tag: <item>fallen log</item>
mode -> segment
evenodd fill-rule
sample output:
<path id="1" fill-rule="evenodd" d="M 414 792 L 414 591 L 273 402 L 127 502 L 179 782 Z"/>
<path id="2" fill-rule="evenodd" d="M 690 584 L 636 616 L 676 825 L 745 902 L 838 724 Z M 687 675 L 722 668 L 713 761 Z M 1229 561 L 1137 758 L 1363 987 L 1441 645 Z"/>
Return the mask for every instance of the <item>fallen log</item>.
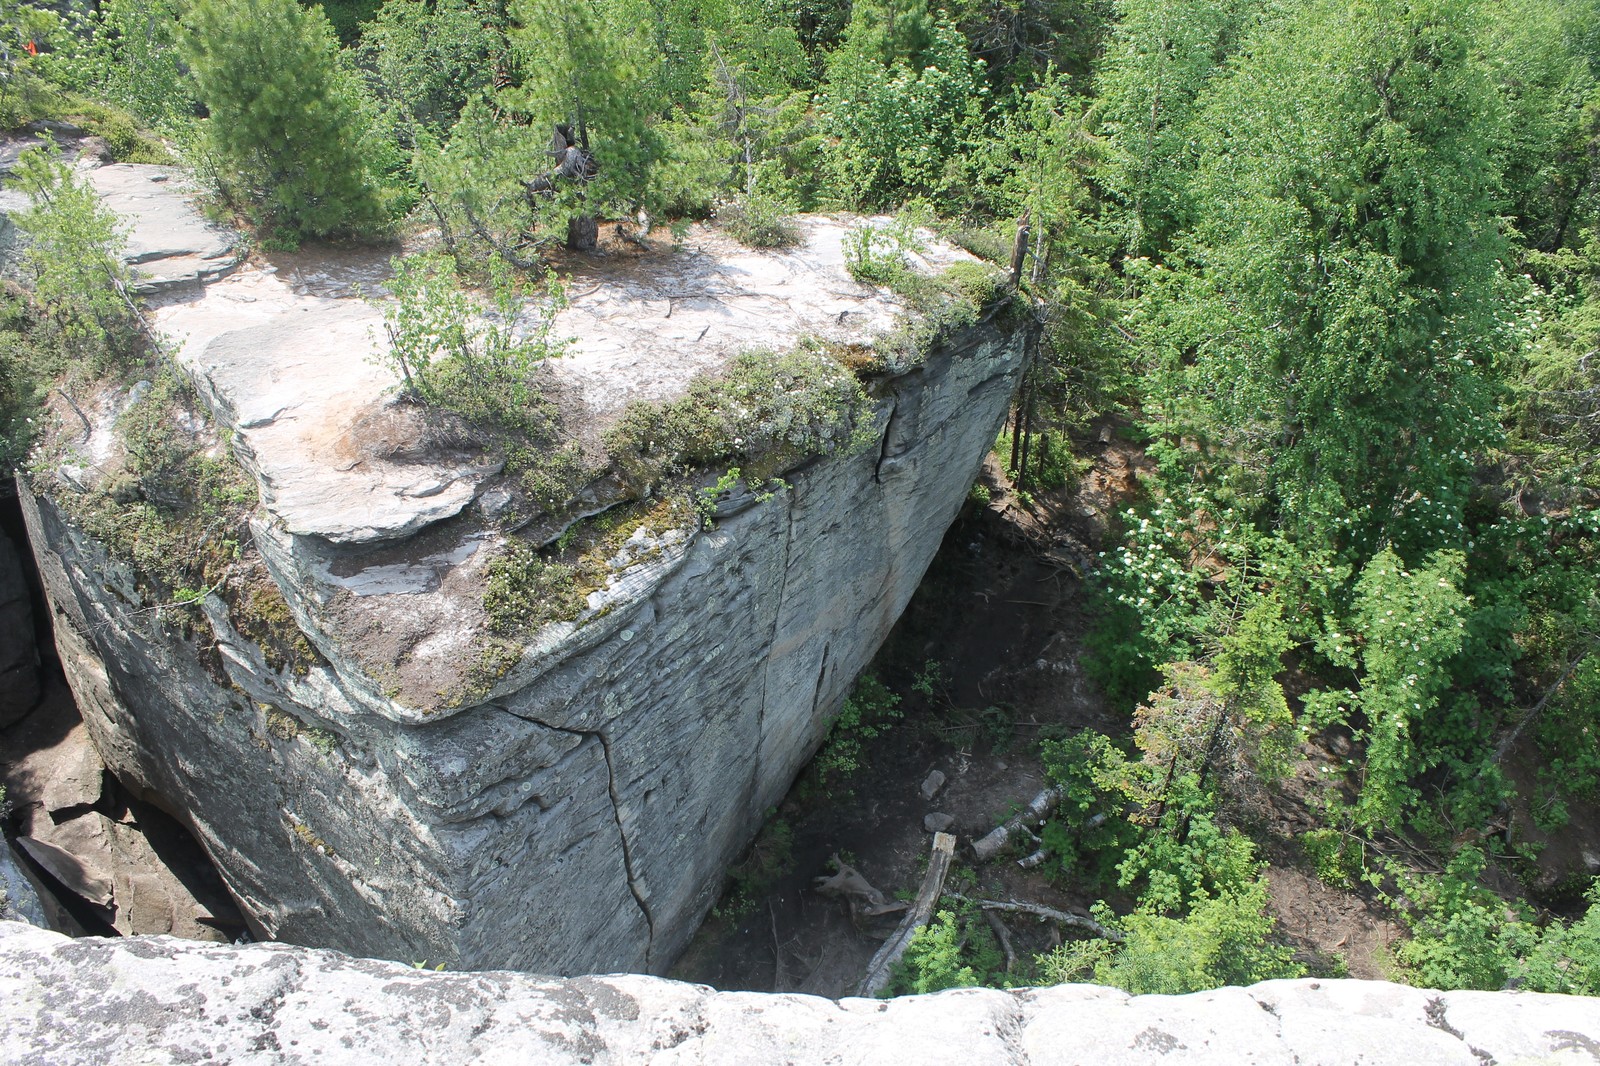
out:
<path id="1" fill-rule="evenodd" d="M 985 910 L 984 918 L 997 939 L 1003 951 L 1006 961 L 1005 972 L 1009 974 L 1013 972 L 1016 960 L 1015 951 L 1005 924 L 993 911 Z"/>
<path id="2" fill-rule="evenodd" d="M 983 837 L 973 843 L 972 850 L 977 861 L 986 862 L 992 859 L 1004 849 L 1014 835 L 1027 830 L 1029 825 L 1037 823 L 1047 816 L 1059 803 L 1061 798 L 1059 790 L 1051 788 L 1039 792 L 1025 809 Z"/>
<path id="3" fill-rule="evenodd" d="M 1017 861 L 1018 866 L 1025 869 L 1030 869 L 1039 866 L 1053 854 L 1047 849 L 1042 847 L 1029 855 Z"/>
<path id="4" fill-rule="evenodd" d="M 935 906 L 943 894 L 943 885 L 953 859 L 956 840 L 954 835 L 941 832 L 935 834 L 928 868 L 918 895 L 893 935 L 883 944 L 870 962 L 868 969 L 857 990 L 857 996 L 876 997 L 888 984 L 895 964 L 903 955 L 915 933 L 931 920 Z"/>
<path id="5" fill-rule="evenodd" d="M 1123 934 L 1091 919 L 1038 904 L 1010 901 L 974 899 L 958 893 L 948 892 L 943 894 L 945 898 L 960 902 L 973 903 L 985 911 L 1000 911 L 1031 915 L 1057 924 L 1078 928 L 1114 943 L 1122 943 L 1125 939 Z"/>

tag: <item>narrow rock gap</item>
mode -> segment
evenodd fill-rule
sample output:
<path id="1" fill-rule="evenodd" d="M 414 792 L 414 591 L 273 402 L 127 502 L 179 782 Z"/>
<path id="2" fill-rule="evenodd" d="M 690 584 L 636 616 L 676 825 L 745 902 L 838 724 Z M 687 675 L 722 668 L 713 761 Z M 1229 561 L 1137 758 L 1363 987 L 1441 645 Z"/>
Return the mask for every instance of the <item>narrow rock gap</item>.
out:
<path id="1" fill-rule="evenodd" d="M 873 477 L 874 482 L 881 483 L 881 469 L 888 456 L 899 406 L 899 397 L 898 392 L 892 392 L 889 397 L 889 412 L 884 427 L 878 457 L 875 463 Z"/>
<path id="2" fill-rule="evenodd" d="M 54 638 L 58 617 L 49 605 L 13 478 L 0 479 L 0 534 L 14 549 L 9 579 L 0 574 L 0 585 L 25 588 L 32 616 L 23 620 L 13 611 L 0 617 L 0 659 L 18 665 L 30 659 L 37 683 L 24 683 L 19 672 L 0 680 L 0 786 L 5 786 L 10 808 L 0 826 L 0 851 L 32 876 L 47 926 L 72 935 L 116 936 L 163 932 L 226 941 L 246 935 L 250 927 L 228 885 L 192 827 L 171 812 L 177 807 L 120 780 L 104 763 L 87 735 Z M 102 905 L 84 894 L 85 878 L 101 880 L 112 888 L 111 902 Z M 19 839 L 39 841 L 62 857 L 55 866 L 43 864 Z M 5 707 L 5 698 L 35 691 L 33 702 Z M 90 647 L 89 636 L 77 634 Z"/>

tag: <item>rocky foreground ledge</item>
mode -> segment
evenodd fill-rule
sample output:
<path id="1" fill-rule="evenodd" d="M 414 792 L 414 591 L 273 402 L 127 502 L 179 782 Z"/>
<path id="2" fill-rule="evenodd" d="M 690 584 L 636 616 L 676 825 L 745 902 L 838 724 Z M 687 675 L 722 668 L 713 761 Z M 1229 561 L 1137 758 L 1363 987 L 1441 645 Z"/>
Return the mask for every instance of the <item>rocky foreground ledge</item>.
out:
<path id="1" fill-rule="evenodd" d="M 1137 996 L 1097 986 L 1068 986 L 1012 992 L 976 988 L 886 1001 L 729 992 L 639 975 L 550 979 L 509 972 L 441 973 L 287 945 L 213 946 L 164 937 L 76 940 L 15 922 L 0 925 L 0 1063 L 221 1062 L 234 1063 L 621 1063 L 1120 1064 L 1167 1063 L 1267 1064 L 1572 1064 L 1600 1062 L 1600 999 L 1513 992 L 1436 992 L 1365 981 L 1279 981 L 1177 997 Z"/>

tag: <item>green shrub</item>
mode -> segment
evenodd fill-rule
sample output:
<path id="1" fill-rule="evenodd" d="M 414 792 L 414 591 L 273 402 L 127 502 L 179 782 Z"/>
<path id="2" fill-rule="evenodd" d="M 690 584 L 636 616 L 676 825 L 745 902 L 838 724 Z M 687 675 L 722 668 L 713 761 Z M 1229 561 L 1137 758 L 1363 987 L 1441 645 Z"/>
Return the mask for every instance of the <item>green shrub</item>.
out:
<path id="1" fill-rule="evenodd" d="M 905 218 L 897 217 L 895 221 L 882 226 L 867 222 L 859 222 L 851 226 L 843 238 L 843 252 L 847 271 L 858 281 L 888 285 L 899 280 L 911 271 L 908 255 L 923 249 L 915 233 L 915 225 Z"/>
<path id="2" fill-rule="evenodd" d="M 51 78 L 75 92 L 113 104 L 138 120 L 167 130 L 193 121 L 196 89 L 178 49 L 178 28 L 184 4 L 181 0 L 101 0 L 90 10 L 75 8 L 67 14 L 73 30 L 61 47 L 49 56 Z M 134 158 L 155 153 L 153 142 L 133 143 L 118 121 L 91 113 L 98 105 L 85 102 L 76 105 L 86 117 L 85 128 L 107 139 L 117 160 L 160 162 L 165 160 Z"/>
<path id="3" fill-rule="evenodd" d="M 1139 910 L 1121 921 L 1127 939 L 1119 949 L 1095 961 L 1095 982 L 1113 985 L 1134 994 L 1183 994 L 1231 985 L 1249 985 L 1260 981 L 1303 976 L 1304 969 L 1293 962 L 1291 949 L 1270 942 L 1275 923 L 1267 911 L 1268 887 L 1263 878 L 1213 897 L 1200 899 L 1186 916 L 1174 917 Z"/>
<path id="4" fill-rule="evenodd" d="M 837 362 L 818 352 L 795 351 L 780 355 L 747 351 L 736 358 L 723 376 L 697 376 L 682 399 L 659 405 L 632 404 L 603 441 L 624 479 L 641 490 L 667 476 L 735 461 L 749 478 L 770 479 L 811 456 L 852 451 L 873 440 L 870 401 L 854 376 Z"/>
<path id="5" fill-rule="evenodd" d="M 859 678 L 834 719 L 822 747 L 814 758 L 811 769 L 823 790 L 830 793 L 842 786 L 860 768 L 866 743 L 882 734 L 901 718 L 900 697 L 886 688 L 876 677 L 865 673 Z"/>
<path id="6" fill-rule="evenodd" d="M 390 344 L 383 359 L 401 378 L 404 386 L 417 400 L 456 413 L 472 424 L 495 427 L 512 437 L 543 440 L 551 434 L 554 417 L 549 401 L 537 394 L 531 380 L 542 360 L 561 355 L 570 342 L 554 338 L 554 317 L 565 304 L 564 289 L 549 276 L 546 297 L 531 315 L 522 288 L 503 259 L 491 256 L 488 268 L 493 315 L 489 315 L 461 286 L 452 257 L 432 253 L 393 258 L 394 276 L 388 287 L 394 299 L 383 302 L 385 330 Z"/>
<path id="7" fill-rule="evenodd" d="M 320 7 L 306 8 L 292 0 L 197 0 L 187 17 L 182 38 L 183 56 L 192 70 L 199 97 L 210 113 L 201 125 L 203 143 L 217 164 L 213 176 L 224 199 L 250 211 L 258 223 L 290 239 L 379 232 L 387 223 L 386 207 L 361 146 L 364 132 L 358 82 L 336 62 L 338 43 Z"/>
<path id="8" fill-rule="evenodd" d="M 32 299 L 48 324 L 57 332 L 68 354 L 90 372 L 103 372 L 138 348 L 139 314 L 127 292 L 128 276 L 120 254 L 125 241 L 120 221 L 76 171 L 52 150 L 37 148 L 23 152 L 12 172 L 14 182 L 35 201 L 32 206 L 16 215 L 16 222 L 29 239 L 21 266 L 32 282 Z"/>
<path id="9" fill-rule="evenodd" d="M 720 211 L 725 228 L 740 242 L 753 248 L 785 248 L 795 245 L 802 237 L 799 228 L 790 217 L 790 209 L 782 200 L 760 193 L 740 196 Z"/>
<path id="10" fill-rule="evenodd" d="M 248 542 L 247 518 L 256 501 L 255 483 L 243 473 L 226 446 L 220 446 L 198 409 L 191 386 L 164 363 L 133 391 L 134 398 L 115 426 L 127 454 L 101 489 L 82 494 L 66 493 L 56 496 L 90 536 L 102 544 L 111 556 L 131 565 L 157 602 L 192 603 L 203 591 L 221 585 Z"/>
<path id="11" fill-rule="evenodd" d="M 1320 880 L 1333 887 L 1351 887 L 1362 877 L 1365 864 L 1365 844 L 1359 837 L 1332 827 L 1324 827 L 1307 831 L 1300 836 L 1300 844 Z"/>
<path id="12" fill-rule="evenodd" d="M 885 996 L 931 993 L 951 988 L 974 987 L 994 983 L 1001 976 L 1002 954 L 993 934 L 970 907 L 958 912 L 940 909 L 932 922 L 915 933 L 884 992 Z"/>
<path id="13" fill-rule="evenodd" d="M 536 630 L 548 622 L 573 618 L 583 609 L 585 598 L 578 586 L 575 570 L 571 566 L 545 559 L 532 547 L 520 541 L 512 541 L 505 552 L 489 563 L 484 605 L 492 631 L 504 635 L 518 635 Z"/>

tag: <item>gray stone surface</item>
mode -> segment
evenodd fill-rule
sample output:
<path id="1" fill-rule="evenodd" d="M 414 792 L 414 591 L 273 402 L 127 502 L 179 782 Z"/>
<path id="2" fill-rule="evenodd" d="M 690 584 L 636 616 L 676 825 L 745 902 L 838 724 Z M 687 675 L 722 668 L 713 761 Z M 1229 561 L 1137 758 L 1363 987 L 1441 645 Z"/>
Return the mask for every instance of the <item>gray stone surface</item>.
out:
<path id="1" fill-rule="evenodd" d="M 136 613 L 129 578 L 43 499 L 23 500 L 54 611 L 58 646 L 100 751 L 116 774 L 185 811 L 260 933 L 398 959 L 564 972 L 665 969 L 713 902 L 724 872 L 820 741 L 830 717 L 913 593 L 1005 411 L 1023 339 L 981 327 L 886 387 L 873 447 L 790 474 L 791 487 L 624 569 L 586 621 L 553 625 L 479 705 L 411 707 L 389 697 L 333 608 L 420 612 L 450 600 L 450 578 L 438 592 L 334 598 L 318 579 L 317 556 L 271 521 L 257 523 L 256 540 L 304 629 L 327 659 L 301 674 L 272 672 L 215 600 L 206 609 L 224 678 L 155 613 Z M 267 715 L 287 715 L 303 732 L 285 738 Z M 441 623 L 439 639 L 465 639 Z"/>
<path id="2" fill-rule="evenodd" d="M 0 734 L 0 748 L 7 756 L 0 771 L 17 836 L 17 845 L 65 889 L 97 908 L 103 920 L 123 933 L 171 933 L 196 939 L 226 940 L 214 926 L 218 913 L 238 921 L 229 902 L 213 878 L 198 876 L 172 842 L 179 830 L 163 815 L 144 806 L 120 801 L 88 732 L 58 684 L 52 683 L 47 699 L 21 723 Z M 46 907 L 50 927 L 71 930 L 77 925 L 61 926 L 57 909 Z"/>
<path id="3" fill-rule="evenodd" d="M 198 189 L 179 168 L 139 164 L 101 164 L 105 143 L 72 127 L 53 131 L 66 159 L 75 159 L 80 173 L 122 220 L 125 243 L 123 257 L 129 268 L 135 293 L 147 295 L 175 290 L 191 291 L 236 269 L 244 254 L 236 232 L 206 219 L 194 202 Z M 27 240 L 11 216 L 30 207 L 30 197 L 14 188 L 0 189 L 0 273 L 17 277 Z M 22 152 L 48 143 L 40 133 L 28 133 L 0 139 L 0 180 L 9 175 Z"/>
<path id="4" fill-rule="evenodd" d="M 232 231 L 206 220 L 193 203 L 197 191 L 184 172 L 177 168 L 138 164 L 113 164 L 89 170 L 88 181 L 108 206 L 124 219 L 127 239 L 124 253 L 137 293 L 148 294 L 174 289 L 191 289 L 234 270 L 241 256 L 238 239 Z"/>
<path id="5" fill-rule="evenodd" d="M 37 885 L 8 841 L 0 839 L 0 921 L 24 922 L 40 928 L 51 928 L 51 922 Z"/>
<path id="6" fill-rule="evenodd" d="M 724 992 L 640 975 L 552 979 L 505 972 L 443 973 L 283 945 L 200 945 L 163 937 L 76 941 L 25 925 L 3 922 L 0 932 L 0 1063 L 63 1066 L 116 1062 L 340 1063 L 699 1064 L 895 1064 L 1156 1066 L 1169 1063 L 1266 1066 L 1593 1064 L 1600 1035 L 1600 999 L 1526 993 L 1432 992 L 1373 981 L 1282 981 L 1183 996 L 1129 996 L 1112 988 L 1071 986 L 1013 991 L 970 989 L 885 1001 Z"/>

